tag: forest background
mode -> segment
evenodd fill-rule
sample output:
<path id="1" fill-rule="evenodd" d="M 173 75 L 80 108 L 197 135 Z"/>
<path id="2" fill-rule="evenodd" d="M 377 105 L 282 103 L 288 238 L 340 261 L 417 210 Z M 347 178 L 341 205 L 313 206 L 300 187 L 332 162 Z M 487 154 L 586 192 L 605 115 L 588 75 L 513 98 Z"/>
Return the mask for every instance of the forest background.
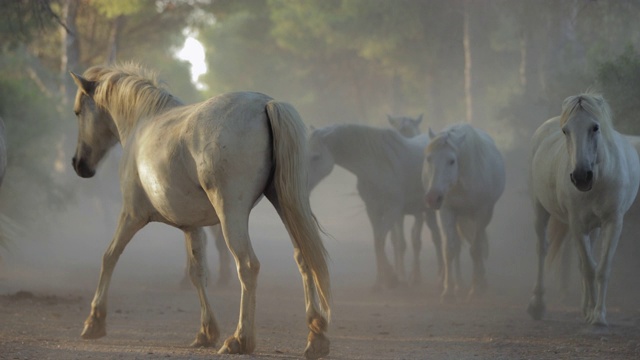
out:
<path id="1" fill-rule="evenodd" d="M 509 164 L 526 174 L 525 156 L 531 134 L 543 121 L 558 114 L 564 97 L 592 89 L 603 93 L 613 109 L 616 127 L 624 133 L 640 134 L 637 116 L 640 105 L 640 1 L 552 0 L 317 0 L 13 0 L 4 2 L 0 18 L 0 114 L 7 127 L 9 167 L 0 195 L 5 250 L 0 252 L 5 257 L 18 245 L 12 239 L 53 224 L 67 209 L 84 200 L 106 209 L 118 197 L 116 161 L 106 160 L 96 181 L 83 181 L 74 175 L 70 165 L 77 128 L 71 105 L 76 90 L 67 72 L 82 72 L 92 65 L 131 60 L 157 70 L 172 92 L 190 104 L 226 91 L 255 90 L 294 104 L 308 124 L 318 127 L 336 123 L 356 123 L 387 127 L 387 115 L 424 116 L 423 131 L 429 126 L 435 130 L 462 120 L 487 130 L 496 139 Z M 199 87 L 191 81 L 190 64 L 175 56 L 187 36 L 194 36 L 204 45 L 208 71 L 198 79 Z M 113 222 L 108 211 L 104 210 L 105 222 Z"/>

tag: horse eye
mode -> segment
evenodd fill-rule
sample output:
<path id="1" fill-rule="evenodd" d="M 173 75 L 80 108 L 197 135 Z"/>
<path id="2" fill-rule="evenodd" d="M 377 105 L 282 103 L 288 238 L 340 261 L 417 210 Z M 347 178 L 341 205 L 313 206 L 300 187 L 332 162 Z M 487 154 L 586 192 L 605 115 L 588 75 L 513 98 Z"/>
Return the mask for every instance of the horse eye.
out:
<path id="1" fill-rule="evenodd" d="M 563 134 L 566 135 L 567 135 L 567 133 L 566 129 L 563 128 L 561 129 Z"/>
<path id="2" fill-rule="evenodd" d="M 599 124 L 598 126 L 597 124 L 593 126 L 592 130 L 594 133 L 599 131 Z"/>
<path id="3" fill-rule="evenodd" d="M 455 163 L 455 159 L 451 159 L 450 161 L 449 159 L 449 165 L 454 165 Z"/>

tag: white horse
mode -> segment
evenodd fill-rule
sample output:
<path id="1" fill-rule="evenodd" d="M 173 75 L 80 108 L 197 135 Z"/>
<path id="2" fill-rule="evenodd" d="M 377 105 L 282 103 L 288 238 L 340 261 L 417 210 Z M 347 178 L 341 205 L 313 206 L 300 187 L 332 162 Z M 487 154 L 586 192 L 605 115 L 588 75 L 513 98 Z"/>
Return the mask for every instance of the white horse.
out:
<path id="1" fill-rule="evenodd" d="M 484 260 L 488 254 L 488 244 L 486 229 L 491 220 L 495 204 L 502 194 L 505 186 L 505 170 L 504 161 L 494 142 L 488 134 L 467 124 L 457 124 L 447 128 L 437 135 L 429 131 L 431 141 L 425 150 L 423 170 L 423 179 L 425 194 L 425 201 L 430 208 L 438 210 L 438 217 L 444 240 L 444 288 L 442 294 L 442 301 L 449 301 L 455 298 L 455 290 L 458 286 L 451 270 L 454 261 L 459 255 L 461 247 L 460 235 L 470 243 L 470 254 L 473 261 L 473 277 L 469 295 L 481 295 L 486 287 Z"/>
<path id="2" fill-rule="evenodd" d="M 398 280 L 405 281 L 404 253 L 406 249 L 403 226 L 404 215 L 414 215 L 416 220 L 412 228 L 413 262 L 409 280 L 414 284 L 421 279 L 419 257 L 422 243 L 421 239 L 422 225 L 425 220 L 430 229 L 440 267 L 442 263 L 441 259 L 440 234 L 434 212 L 426 209 L 421 199 L 420 166 L 423 156 L 422 151 L 429 139 L 425 136 L 420 136 L 410 139 L 405 138 L 394 130 L 358 125 L 334 125 L 314 130 L 309 137 L 309 159 L 310 167 L 309 184 L 311 190 L 324 178 L 329 175 L 336 164 L 356 175 L 358 192 L 365 204 L 366 210 L 373 229 L 377 274 L 374 289 L 378 289 L 384 284 L 390 287 L 396 287 Z M 391 230 L 392 242 L 395 253 L 395 273 L 388 260 L 385 251 L 386 236 Z"/>
<path id="3" fill-rule="evenodd" d="M 551 244 L 550 255 L 553 259 L 567 233 L 576 243 L 580 257 L 583 290 L 582 309 L 586 321 L 591 325 L 606 326 L 606 294 L 613 258 L 622 228 L 624 215 L 635 199 L 640 181 L 640 165 L 637 152 L 622 135 L 615 131 L 612 125 L 609 106 L 601 96 L 587 93 L 569 97 L 563 103 L 561 116 L 550 119 L 538 128 L 532 140 L 531 181 L 535 218 L 535 227 L 538 240 L 538 274 L 528 311 L 536 321 L 544 316 L 545 306 L 543 297 L 544 263 L 548 248 L 547 236 Z M 596 263 L 592 251 L 592 241 L 601 236 L 602 246 L 600 262 Z"/>
<path id="4" fill-rule="evenodd" d="M 215 285 L 220 288 L 226 287 L 229 283 L 231 276 L 231 270 L 232 266 L 231 261 L 231 255 L 226 244 L 222 231 L 220 224 L 208 227 L 213 241 L 218 253 L 219 264 L 218 269 L 218 277 Z M 187 264 L 181 284 L 181 287 L 186 289 L 190 287 L 191 283 L 188 264 Z M 210 272 L 205 255 L 204 260 L 205 271 L 207 272 L 207 277 L 210 278 Z M 206 253 L 207 242 L 205 240 L 203 251 Z M 187 253 L 187 261 L 189 256 Z"/>
<path id="5" fill-rule="evenodd" d="M 305 128 L 296 110 L 290 105 L 275 101 L 264 94 L 245 92 L 223 94 L 201 103 L 185 106 L 178 99 L 159 87 L 154 75 L 138 66 L 129 64 L 115 67 L 94 66 L 81 75 L 71 74 L 78 87 L 74 108 L 79 124 L 78 144 L 72 163 L 77 174 L 82 177 L 92 177 L 100 160 L 113 145 L 120 141 L 123 149 L 120 170 L 120 176 L 123 204 L 116 232 L 103 258 L 100 279 L 82 335 L 86 340 L 106 336 L 107 293 L 113 270 L 120 255 L 135 233 L 151 221 L 167 223 L 184 231 L 192 281 L 197 289 L 201 306 L 201 327 L 192 346 L 214 346 L 219 336 L 219 331 L 205 291 L 206 273 L 203 267 L 203 227 L 220 223 L 228 246 L 235 259 L 242 290 L 239 319 L 236 332 L 225 341 L 218 353 L 251 353 L 255 347 L 255 312 L 257 277 L 260 265 L 251 245 L 248 232 L 248 217 L 253 206 L 264 196 L 272 203 L 290 233 L 305 292 L 306 320 L 310 330 L 305 356 L 316 359 L 329 353 L 329 341 L 325 336 L 330 310 L 330 285 L 325 250 L 308 199 Z"/>
<path id="6" fill-rule="evenodd" d="M 408 138 L 412 138 L 421 134 L 419 127 L 423 119 L 423 113 L 415 119 L 407 116 L 395 116 L 387 115 L 388 120 L 392 127 L 396 129 L 399 133 Z"/>

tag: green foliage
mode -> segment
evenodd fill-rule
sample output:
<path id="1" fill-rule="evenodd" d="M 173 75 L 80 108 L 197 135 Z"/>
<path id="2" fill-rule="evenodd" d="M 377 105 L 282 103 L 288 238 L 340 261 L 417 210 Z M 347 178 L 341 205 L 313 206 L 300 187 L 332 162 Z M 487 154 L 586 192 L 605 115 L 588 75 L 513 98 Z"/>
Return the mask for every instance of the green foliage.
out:
<path id="1" fill-rule="evenodd" d="M 597 70 L 597 81 L 600 89 L 612 109 L 614 116 L 614 122 L 618 130 L 624 133 L 640 135 L 640 121 L 638 117 L 640 113 L 640 74 L 640 56 L 634 48 L 629 46 L 621 55 L 609 61 L 601 63 Z"/>
<path id="2" fill-rule="evenodd" d="M 135 13 L 139 11 L 143 8 L 145 1 L 143 0 L 92 0 L 92 4 L 99 12 L 105 16 L 110 19 L 122 15 L 130 15 Z"/>
<path id="3" fill-rule="evenodd" d="M 1 192 L 0 212 L 15 219 L 26 221 L 42 216 L 47 213 L 47 209 L 64 207 L 70 200 L 69 191 L 58 180 L 55 168 L 63 131 L 67 127 L 57 110 L 58 99 L 46 98 L 30 80 L 20 75 L 25 70 L 19 71 L 20 67 L 10 66 L 0 71 L 0 115 L 4 121 L 6 129 L 8 162 L 6 176 Z"/>

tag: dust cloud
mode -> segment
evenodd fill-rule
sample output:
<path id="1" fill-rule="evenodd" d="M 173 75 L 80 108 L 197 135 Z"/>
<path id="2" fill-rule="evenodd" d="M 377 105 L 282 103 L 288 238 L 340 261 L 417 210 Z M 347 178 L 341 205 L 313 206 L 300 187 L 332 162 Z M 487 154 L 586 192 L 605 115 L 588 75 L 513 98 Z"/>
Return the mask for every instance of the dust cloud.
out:
<path id="1" fill-rule="evenodd" d="M 0 293 L 8 294 L 21 290 L 55 293 L 67 291 L 80 292 L 89 300 L 97 284 L 102 256 L 115 229 L 120 204 L 117 175 L 117 149 L 100 167 L 93 179 L 71 178 L 80 193 L 74 205 L 47 220 L 33 223 L 24 229 L 23 236 L 11 248 L 11 252 L 3 256 L 0 275 Z M 488 258 L 486 262 L 489 293 L 510 298 L 516 304 L 522 304 L 523 312 L 531 293 L 536 271 L 536 248 L 531 207 L 528 193 L 526 148 L 504 154 L 507 164 L 507 186 L 496 206 L 493 220 L 488 229 L 490 245 Z M 325 243 L 330 255 L 330 268 L 334 290 L 345 289 L 369 292 L 375 280 L 375 262 L 371 227 L 367 218 L 364 204 L 357 194 L 355 177 L 337 166 L 311 193 L 311 203 L 318 220 L 326 232 Z M 115 270 L 111 291 L 125 291 L 143 288 L 162 289 L 179 289 L 186 262 L 184 242 L 181 231 L 163 224 L 151 223 L 137 234 L 125 250 Z M 262 200 L 253 210 L 250 220 L 250 234 L 255 251 L 261 263 L 258 292 L 266 292 L 282 287 L 302 290 L 300 276 L 292 256 L 293 250 L 284 226 L 267 200 Z M 608 300 L 610 308 L 634 308 L 640 299 L 638 291 L 630 293 L 638 273 L 638 245 L 635 228 L 640 211 L 636 205 L 628 217 L 615 260 Z M 418 286 L 434 297 L 438 296 L 437 268 L 434 250 L 428 231 L 424 226 L 423 246 L 420 256 L 423 282 Z M 550 304 L 560 302 L 560 285 L 557 279 L 557 265 L 547 272 L 547 298 Z M 576 307 L 579 303 L 580 287 L 578 259 L 574 256 L 568 302 Z M 471 261 L 467 246 L 463 246 L 462 261 L 464 285 L 469 285 L 471 280 Z M 217 275 L 218 253 L 211 242 L 207 254 L 214 284 Z M 406 264 L 410 265 L 411 243 L 407 241 Z M 407 216 L 405 235 L 409 234 L 413 219 Z M 387 240 L 388 259 L 393 259 L 390 244 Z M 237 287 L 237 279 L 233 271 L 233 283 Z"/>

